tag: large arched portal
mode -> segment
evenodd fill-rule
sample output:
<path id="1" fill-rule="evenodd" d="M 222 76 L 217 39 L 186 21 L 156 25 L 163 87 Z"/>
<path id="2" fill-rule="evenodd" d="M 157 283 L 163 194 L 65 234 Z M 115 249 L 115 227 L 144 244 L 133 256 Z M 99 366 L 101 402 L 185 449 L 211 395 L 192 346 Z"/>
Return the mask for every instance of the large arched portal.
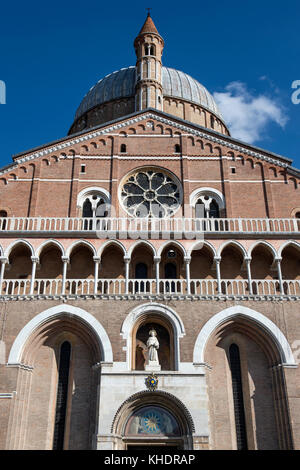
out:
<path id="1" fill-rule="evenodd" d="M 110 343 L 106 333 L 100 323 L 90 314 L 81 309 L 67 305 L 53 307 L 39 314 L 23 327 L 12 346 L 8 361 L 9 367 L 18 367 L 18 376 L 15 402 L 11 412 L 10 440 L 9 449 L 44 450 L 81 450 L 92 449 L 94 435 L 96 431 L 98 370 L 97 364 L 106 359 L 113 360 Z"/>

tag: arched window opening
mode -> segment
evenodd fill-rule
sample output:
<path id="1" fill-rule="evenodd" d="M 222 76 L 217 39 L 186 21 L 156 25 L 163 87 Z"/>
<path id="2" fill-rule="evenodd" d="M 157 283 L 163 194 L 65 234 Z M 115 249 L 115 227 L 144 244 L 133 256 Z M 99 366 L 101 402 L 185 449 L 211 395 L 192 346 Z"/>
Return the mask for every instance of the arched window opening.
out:
<path id="1" fill-rule="evenodd" d="M 57 394 L 54 431 L 53 444 L 53 450 L 64 450 L 65 427 L 68 393 L 69 378 L 71 347 L 70 343 L 66 340 L 61 346 L 60 350 L 59 367 L 58 379 Z"/>
<path id="2" fill-rule="evenodd" d="M 7 225 L 7 221 L 4 219 L 7 218 L 7 212 L 3 210 L 1 210 L 0 213 L 0 228 L 1 230 L 5 230 Z"/>
<path id="3" fill-rule="evenodd" d="M 242 384 L 241 368 L 239 348 L 236 344 L 232 344 L 229 349 L 230 364 L 232 380 L 232 386 L 234 407 L 235 423 L 236 427 L 237 447 L 238 450 L 247 450 L 248 446 L 247 445 L 246 422 L 245 417 Z"/>
<path id="4" fill-rule="evenodd" d="M 211 205 L 210 203 L 209 214 L 209 218 L 219 218 L 219 209 L 218 205 L 215 200 L 212 200 Z"/>
<path id="5" fill-rule="evenodd" d="M 108 217 L 107 203 L 106 203 L 105 199 L 98 194 L 90 194 L 85 200 L 82 207 L 82 217 L 91 219 L 96 217 L 99 218 Z M 86 230 L 99 229 L 98 224 L 95 225 L 93 220 L 85 220 L 84 223 L 84 229 Z M 102 230 L 105 226 L 101 226 Z"/>
<path id="6" fill-rule="evenodd" d="M 83 205 L 83 209 L 82 214 L 83 217 L 93 217 L 93 214 L 92 205 L 89 199 L 86 199 Z"/>
<path id="7" fill-rule="evenodd" d="M 195 217 L 200 218 L 215 219 L 220 218 L 220 210 L 219 205 L 213 197 L 209 195 L 202 195 L 197 201 L 195 205 Z M 207 229 L 212 228 L 217 231 L 219 228 L 219 223 L 211 221 L 213 222 L 206 221 L 204 228 L 206 228 L 206 224 L 213 224 L 213 227 L 207 227 Z"/>
<path id="8" fill-rule="evenodd" d="M 126 144 L 121 144 L 120 148 L 120 152 L 122 153 L 126 153 L 127 149 L 126 148 Z"/>
<path id="9" fill-rule="evenodd" d="M 214 129 L 215 124 L 215 120 L 213 116 L 211 116 L 211 128 Z"/>

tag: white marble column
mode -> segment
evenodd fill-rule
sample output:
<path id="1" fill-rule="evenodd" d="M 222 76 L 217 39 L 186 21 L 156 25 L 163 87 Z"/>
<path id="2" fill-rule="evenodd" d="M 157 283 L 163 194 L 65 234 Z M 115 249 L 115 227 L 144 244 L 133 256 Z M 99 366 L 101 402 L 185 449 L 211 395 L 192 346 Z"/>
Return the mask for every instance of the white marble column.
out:
<path id="1" fill-rule="evenodd" d="M 63 296 L 65 293 L 66 280 L 67 274 L 67 266 L 69 262 L 69 258 L 64 256 L 62 257 L 63 265 L 63 269 L 62 286 L 62 290 L 61 292 Z"/>
<path id="2" fill-rule="evenodd" d="M 0 296 L 2 293 L 2 285 L 4 277 L 5 267 L 6 263 L 8 263 L 8 258 L 2 257 L 0 259 L 1 264 L 0 277 Z"/>
<path id="3" fill-rule="evenodd" d="M 31 278 L 30 287 L 30 295 L 33 295 L 34 291 L 34 287 L 36 272 L 36 267 L 39 261 L 39 258 L 31 256 L 32 266 Z"/>
<path id="4" fill-rule="evenodd" d="M 159 257 L 154 257 L 155 269 L 156 287 L 156 293 L 159 294 L 159 284 L 160 278 L 159 271 L 161 258 Z"/>
<path id="5" fill-rule="evenodd" d="M 100 257 L 93 257 L 94 263 L 94 294 L 97 295 L 98 289 L 98 280 L 100 261 Z"/>
<path id="6" fill-rule="evenodd" d="M 281 264 L 282 258 L 277 258 L 275 259 L 277 266 L 278 277 L 280 288 L 280 294 L 283 295 L 284 295 L 283 281 L 282 277 Z"/>
<path id="7" fill-rule="evenodd" d="M 190 267 L 191 257 L 185 257 L 184 259 L 185 263 L 186 273 L 187 293 L 187 295 L 190 295 Z"/>
<path id="8" fill-rule="evenodd" d="M 129 293 L 128 290 L 129 274 L 130 258 L 124 256 L 125 268 L 125 294 L 127 294 Z"/>
<path id="9" fill-rule="evenodd" d="M 251 266 L 251 258 L 245 258 L 246 267 L 247 271 L 248 284 L 249 290 L 249 294 L 251 295 L 253 294 L 252 283 Z"/>
<path id="10" fill-rule="evenodd" d="M 218 294 L 220 294 L 222 293 L 221 284 L 221 275 L 220 268 L 221 258 L 219 257 L 215 257 L 214 259 L 216 266 L 217 281 L 218 289 Z"/>

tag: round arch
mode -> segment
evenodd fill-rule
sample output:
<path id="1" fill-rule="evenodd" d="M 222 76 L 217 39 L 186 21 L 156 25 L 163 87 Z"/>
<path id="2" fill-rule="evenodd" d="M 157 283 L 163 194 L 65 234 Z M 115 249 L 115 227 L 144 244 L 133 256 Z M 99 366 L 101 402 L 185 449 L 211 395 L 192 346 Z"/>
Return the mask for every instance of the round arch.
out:
<path id="1" fill-rule="evenodd" d="M 296 362 L 289 344 L 286 338 L 279 328 L 270 320 L 262 314 L 247 307 L 239 306 L 233 306 L 222 311 L 210 318 L 203 327 L 200 332 L 195 343 L 193 357 L 193 363 L 204 363 L 204 357 L 206 345 L 213 332 L 219 327 L 229 321 L 234 320 L 240 317 L 247 319 L 255 323 L 260 328 L 267 333 L 274 343 L 278 350 L 283 365 L 296 366 Z"/>
<path id="2" fill-rule="evenodd" d="M 169 245 L 172 245 L 178 247 L 182 254 L 185 259 L 187 256 L 187 252 L 185 248 L 181 243 L 176 240 L 169 240 L 165 242 L 159 247 L 159 248 L 157 252 L 157 256 L 160 257 L 165 248 Z"/>
<path id="3" fill-rule="evenodd" d="M 193 244 L 187 252 L 187 256 L 188 254 L 189 258 L 192 254 L 194 250 L 204 248 L 202 247 L 207 247 L 211 252 L 212 253 L 214 258 L 217 257 L 217 252 L 215 248 L 212 244 L 205 240 L 201 241 L 198 240 Z"/>
<path id="4" fill-rule="evenodd" d="M 114 435 L 118 435 L 126 439 L 125 433 L 127 423 L 133 413 L 145 406 L 157 406 L 166 410 L 173 415 L 179 425 L 180 431 L 179 441 L 184 449 L 191 450 L 193 447 L 193 441 L 192 436 L 195 431 L 195 426 L 192 417 L 187 408 L 182 401 L 173 395 L 167 392 L 158 390 L 154 392 L 143 391 L 133 394 L 124 401 L 117 411 L 114 417 L 111 428 L 111 433 Z"/>
<path id="5" fill-rule="evenodd" d="M 81 246 L 89 248 L 92 252 L 95 257 L 97 256 L 96 248 L 90 242 L 86 240 L 82 240 L 82 239 L 73 243 L 67 248 L 66 252 L 66 256 L 70 258 L 71 255 L 74 250 L 77 246 Z"/>
<path id="6" fill-rule="evenodd" d="M 142 246 L 148 247 L 151 251 L 153 255 L 153 257 L 155 257 L 157 256 L 155 248 L 148 240 L 139 240 L 132 244 L 128 250 L 128 257 L 131 258 L 133 252 L 137 247 Z"/>
<path id="7" fill-rule="evenodd" d="M 116 240 L 109 240 L 102 244 L 98 251 L 98 255 L 100 258 L 107 247 L 115 247 L 113 246 L 120 248 L 125 258 L 127 256 L 127 252 L 124 246 L 120 241 Z"/>
<path id="8" fill-rule="evenodd" d="M 101 187 L 88 187 L 80 191 L 80 192 L 77 197 L 77 207 L 83 208 L 82 207 L 84 202 L 87 196 L 97 193 L 103 197 L 104 200 L 105 198 L 106 203 L 110 203 L 111 199 L 110 194 L 107 190 Z"/>
<path id="9" fill-rule="evenodd" d="M 146 303 L 148 304 L 143 304 L 135 308 L 128 314 L 123 323 L 121 330 L 121 335 L 127 343 L 127 365 L 129 370 L 131 368 L 132 350 L 132 332 L 135 325 L 144 317 L 149 314 L 155 314 L 162 317 L 169 322 L 173 329 L 174 335 L 174 340 L 175 370 L 179 369 L 180 360 L 179 339 L 185 336 L 185 329 L 182 321 L 176 312 L 168 306 L 156 303 Z"/>
<path id="10" fill-rule="evenodd" d="M 38 256 L 39 258 L 41 254 L 44 248 L 45 248 L 48 246 L 55 246 L 61 251 L 61 255 L 64 256 L 65 256 L 65 250 L 63 246 L 59 241 L 52 239 L 48 240 L 47 240 L 40 245 L 36 251 L 37 258 Z"/>
<path id="11" fill-rule="evenodd" d="M 231 246 L 237 248 L 242 254 L 244 259 L 247 258 L 247 252 L 244 246 L 240 243 L 234 240 L 231 240 L 224 242 L 219 248 L 217 252 L 219 258 L 220 256 L 221 258 L 223 250 L 226 248 Z"/>
<path id="12" fill-rule="evenodd" d="M 9 245 L 6 249 L 5 252 L 5 256 L 8 258 L 10 255 L 14 247 L 15 248 L 17 246 L 21 246 L 23 245 L 29 248 L 32 257 L 35 257 L 35 251 L 32 245 L 26 240 L 20 239 L 21 240 L 16 240 Z"/>
<path id="13" fill-rule="evenodd" d="M 39 328 L 45 325 L 52 320 L 56 319 L 65 314 L 79 319 L 89 327 L 94 333 L 98 343 L 99 348 L 102 354 L 103 362 L 113 362 L 113 356 L 111 344 L 108 336 L 105 330 L 99 321 L 89 313 L 81 308 L 68 305 L 57 305 L 46 310 L 37 315 L 28 322 L 22 329 L 17 336 L 11 348 L 8 360 L 8 365 L 17 364 L 21 362 L 23 350 L 27 342 L 33 333 Z"/>
<path id="14" fill-rule="evenodd" d="M 278 258 L 277 257 L 277 252 L 275 248 L 268 242 L 263 240 L 258 240 L 258 241 L 253 244 L 252 244 L 248 250 L 248 257 L 250 258 L 252 257 L 252 253 L 254 249 L 260 246 L 265 247 L 272 253 L 274 259 Z"/>
<path id="15" fill-rule="evenodd" d="M 289 247 L 293 247 L 299 250 L 300 253 L 300 243 L 297 243 L 299 242 L 292 240 L 288 240 L 290 241 L 287 241 L 281 245 L 278 251 L 278 257 L 281 258 L 282 256 L 282 254 L 285 248 Z"/>
<path id="16" fill-rule="evenodd" d="M 225 208 L 225 199 L 223 194 L 218 190 L 214 188 L 206 187 L 200 187 L 202 188 L 198 188 L 191 193 L 190 196 L 190 205 L 195 208 L 195 205 L 199 197 L 200 196 L 205 194 L 206 195 L 210 196 L 215 199 L 218 205 L 221 210 Z"/>

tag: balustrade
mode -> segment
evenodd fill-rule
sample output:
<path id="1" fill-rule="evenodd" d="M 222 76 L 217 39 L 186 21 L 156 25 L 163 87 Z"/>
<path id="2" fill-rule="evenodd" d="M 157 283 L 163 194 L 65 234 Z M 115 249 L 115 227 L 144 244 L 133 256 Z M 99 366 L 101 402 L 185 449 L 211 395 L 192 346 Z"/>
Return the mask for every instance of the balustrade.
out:
<path id="1" fill-rule="evenodd" d="M 188 283 L 186 279 L 160 279 L 157 284 L 156 279 L 128 279 L 127 283 L 125 278 L 115 279 L 100 279 L 95 283 L 94 279 L 66 279 L 64 284 L 62 279 L 35 279 L 33 283 L 30 279 L 2 279 L 1 296 L 45 296 L 76 295 L 81 296 L 106 295 L 115 296 L 128 294 L 131 295 L 157 295 L 155 294 L 185 296 L 190 294 L 196 296 L 218 296 L 218 295 L 246 297 L 250 296 L 249 281 L 244 279 L 222 279 L 219 286 L 218 279 L 191 279 Z M 300 280 L 282 280 L 282 286 L 283 292 L 281 292 L 281 288 L 279 280 L 251 280 L 252 295 L 257 296 L 292 296 L 300 297 Z"/>
<path id="2" fill-rule="evenodd" d="M 149 218 L 88 218 L 27 217 L 6 217 L 0 219 L 0 231 L 5 232 L 23 232 L 56 233 L 60 232 L 75 233 L 98 232 L 99 239 L 103 231 L 103 238 L 106 238 L 108 233 L 112 233 L 117 237 L 125 236 L 130 238 L 130 233 L 134 234 L 138 233 L 150 238 L 158 234 L 163 238 L 170 234 L 178 234 L 178 238 L 188 238 L 194 233 L 269 233 L 299 233 L 300 229 L 300 223 L 299 219 L 276 218 L 271 219 L 265 218 L 212 218 L 208 219 L 192 218 L 173 218 L 167 219 Z"/>

